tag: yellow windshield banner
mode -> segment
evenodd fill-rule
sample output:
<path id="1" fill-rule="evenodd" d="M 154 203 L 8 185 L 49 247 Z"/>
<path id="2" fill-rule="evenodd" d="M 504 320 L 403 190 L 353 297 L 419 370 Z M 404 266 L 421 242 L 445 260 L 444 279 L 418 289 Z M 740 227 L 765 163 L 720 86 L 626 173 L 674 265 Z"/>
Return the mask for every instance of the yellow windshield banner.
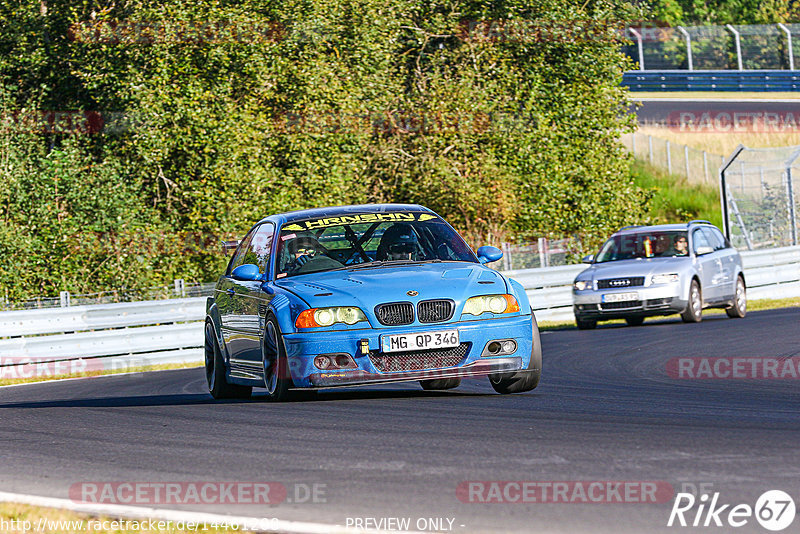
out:
<path id="1" fill-rule="evenodd" d="M 392 213 L 372 213 L 351 215 L 347 215 L 297 222 L 284 226 L 281 230 L 290 231 L 299 231 L 310 230 L 342 225 L 382 222 L 402 222 L 425 221 L 436 219 L 436 216 L 428 213 L 409 213 L 396 212 Z"/>

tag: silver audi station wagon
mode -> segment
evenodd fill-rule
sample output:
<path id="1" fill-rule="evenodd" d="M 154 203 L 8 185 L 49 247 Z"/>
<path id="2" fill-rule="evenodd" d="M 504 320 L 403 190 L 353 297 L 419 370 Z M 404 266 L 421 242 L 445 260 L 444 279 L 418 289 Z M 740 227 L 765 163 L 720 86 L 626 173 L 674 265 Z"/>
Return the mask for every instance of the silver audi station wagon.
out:
<path id="1" fill-rule="evenodd" d="M 703 308 L 724 308 L 729 317 L 744 317 L 746 312 L 746 287 L 740 255 L 719 230 L 708 221 L 695 220 L 688 223 L 651 226 L 628 226 L 617 231 L 603 244 L 598 254 L 585 257 L 583 261 L 592 265 L 577 275 L 573 285 L 574 313 L 579 330 L 595 328 L 598 321 L 623 318 L 632 326 L 643 324 L 644 317 L 680 313 L 684 322 L 701 322 Z"/>

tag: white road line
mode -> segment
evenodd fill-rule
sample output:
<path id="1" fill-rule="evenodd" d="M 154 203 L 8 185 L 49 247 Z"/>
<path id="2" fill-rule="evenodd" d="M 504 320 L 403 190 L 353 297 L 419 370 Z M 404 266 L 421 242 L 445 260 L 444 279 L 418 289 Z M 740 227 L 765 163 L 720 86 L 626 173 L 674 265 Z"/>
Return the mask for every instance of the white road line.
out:
<path id="1" fill-rule="evenodd" d="M 330 524 L 280 520 L 273 518 L 263 518 L 206 513 L 111 504 L 89 503 L 77 503 L 70 500 L 4 492 L 0 492 L 0 502 L 7 502 L 52 508 L 63 509 L 95 516 L 104 516 L 114 518 L 141 519 L 155 519 L 174 522 L 238 525 L 240 529 L 245 529 L 257 532 L 276 532 L 298 534 L 383 534 L 389 531 L 361 529 Z"/>

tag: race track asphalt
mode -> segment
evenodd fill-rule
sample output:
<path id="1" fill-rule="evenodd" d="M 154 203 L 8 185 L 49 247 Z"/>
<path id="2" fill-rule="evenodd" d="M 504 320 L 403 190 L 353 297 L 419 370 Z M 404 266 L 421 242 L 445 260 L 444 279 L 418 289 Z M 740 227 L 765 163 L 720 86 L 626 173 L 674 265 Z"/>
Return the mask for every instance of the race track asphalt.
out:
<path id="1" fill-rule="evenodd" d="M 0 388 L 1 491 L 69 498 L 70 487 L 85 482 L 275 481 L 288 488 L 290 501 L 305 497 L 303 489 L 317 483 L 317 502 L 283 502 L 273 506 L 243 504 L 161 505 L 174 508 L 346 525 L 349 518 L 408 517 L 413 527 L 420 518 L 452 518 L 454 532 L 637 532 L 682 531 L 729 532 L 731 528 L 666 528 L 674 492 L 700 485 L 720 494 L 720 502 L 752 504 L 765 490 L 784 489 L 800 504 L 800 400 L 798 379 L 694 380 L 670 377 L 667 362 L 678 357 L 790 358 L 800 355 L 800 308 L 752 312 L 743 321 L 714 316 L 694 325 L 667 318 L 640 327 L 604 326 L 592 331 L 560 330 L 543 333 L 544 373 L 540 386 L 531 393 L 507 396 L 495 395 L 486 379 L 465 381 L 460 388 L 445 392 L 423 392 L 415 383 L 323 392 L 314 400 L 275 405 L 255 396 L 254 400 L 215 402 L 208 396 L 201 368 Z M 460 501 L 455 490 L 466 481 L 657 481 L 668 484 L 669 497 L 662 503 L 477 503 Z M 753 519 L 738 532 L 765 532 Z"/>

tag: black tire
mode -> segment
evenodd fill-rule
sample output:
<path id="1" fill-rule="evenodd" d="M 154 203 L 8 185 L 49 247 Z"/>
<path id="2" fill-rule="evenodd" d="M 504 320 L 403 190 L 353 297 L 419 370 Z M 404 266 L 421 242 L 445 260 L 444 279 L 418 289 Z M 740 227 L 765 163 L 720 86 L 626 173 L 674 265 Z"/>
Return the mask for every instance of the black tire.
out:
<path id="1" fill-rule="evenodd" d="M 420 380 L 419 382 L 423 390 L 443 390 L 452 389 L 458 387 L 461 383 L 461 378 L 448 378 L 446 379 L 438 379 Z"/>
<path id="2" fill-rule="evenodd" d="M 731 318 L 744 318 L 747 310 L 746 295 L 746 286 L 743 278 L 741 275 L 737 277 L 736 288 L 733 301 L 733 305 L 729 308 L 726 309 L 726 314 Z"/>
<path id="3" fill-rule="evenodd" d="M 290 388 L 294 386 L 289 372 L 287 356 L 283 339 L 277 320 L 273 315 L 269 315 L 265 325 L 265 332 L 262 341 L 262 362 L 264 378 L 264 385 L 267 391 L 267 399 L 278 402 L 289 400 L 290 396 Z"/>
<path id="4" fill-rule="evenodd" d="M 681 314 L 681 319 L 687 323 L 698 323 L 702 321 L 702 294 L 700 286 L 696 279 L 693 279 L 690 286 L 689 292 L 689 296 L 686 308 Z"/>
<path id="5" fill-rule="evenodd" d="M 630 326 L 641 326 L 643 323 L 645 318 L 642 316 L 632 316 L 630 317 L 626 317 L 625 319 L 626 323 Z"/>
<path id="6" fill-rule="evenodd" d="M 508 394 L 525 392 L 535 389 L 540 381 L 542 365 L 542 357 L 541 344 L 537 321 L 531 310 L 532 324 L 532 337 L 533 343 L 529 365 L 526 370 L 519 371 L 512 373 L 501 373 L 489 375 L 490 383 L 495 391 L 502 394 Z"/>
<path id="7" fill-rule="evenodd" d="M 227 379 L 225 367 L 214 331 L 214 327 L 211 321 L 207 321 L 205 328 L 205 342 L 204 346 L 205 356 L 205 371 L 209 392 L 214 399 L 249 398 L 252 392 L 252 388 L 248 386 L 243 386 L 229 383 Z"/>
<path id="8" fill-rule="evenodd" d="M 595 329 L 597 325 L 597 321 L 592 319 L 583 319 L 576 316 L 575 321 L 579 330 L 584 330 Z"/>

